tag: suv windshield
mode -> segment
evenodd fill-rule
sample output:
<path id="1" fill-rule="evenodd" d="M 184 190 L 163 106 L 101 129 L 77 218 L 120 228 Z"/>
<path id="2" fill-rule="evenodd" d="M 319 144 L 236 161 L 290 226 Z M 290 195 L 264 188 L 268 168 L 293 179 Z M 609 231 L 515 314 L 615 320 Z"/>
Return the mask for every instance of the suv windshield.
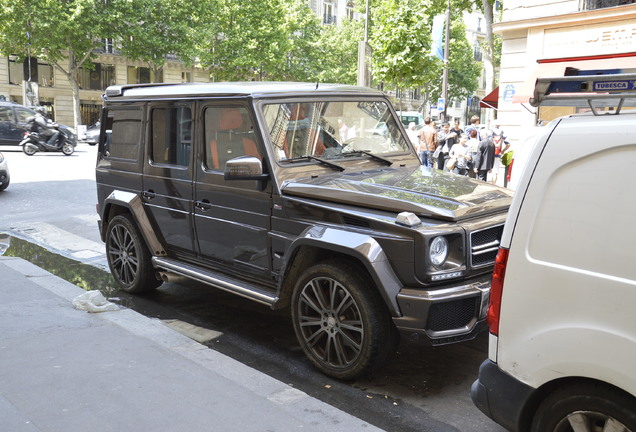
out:
<path id="1" fill-rule="evenodd" d="M 409 151 L 409 146 L 399 129 L 396 119 L 385 102 L 381 101 L 323 101 L 282 103 L 265 105 L 263 110 L 270 136 L 270 142 L 273 147 L 276 160 L 282 162 L 312 156 L 324 159 L 343 159 L 353 155 L 362 156 L 368 153 L 375 155 L 384 155 L 392 153 Z"/>

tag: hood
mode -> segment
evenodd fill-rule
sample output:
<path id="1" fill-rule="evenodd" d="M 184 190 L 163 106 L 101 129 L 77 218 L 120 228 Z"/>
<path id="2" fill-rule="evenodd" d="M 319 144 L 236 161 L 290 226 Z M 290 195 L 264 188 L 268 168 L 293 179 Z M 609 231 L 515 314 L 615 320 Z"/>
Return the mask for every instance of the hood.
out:
<path id="1" fill-rule="evenodd" d="M 376 209 L 398 213 L 406 211 L 422 217 L 456 221 L 479 214 L 489 213 L 507 210 L 511 202 L 512 192 L 507 189 L 466 177 L 429 169 L 421 166 L 414 168 L 386 169 L 349 174 L 345 173 L 324 177 L 296 179 L 285 183 L 281 190 L 283 195 L 292 196 Z"/>

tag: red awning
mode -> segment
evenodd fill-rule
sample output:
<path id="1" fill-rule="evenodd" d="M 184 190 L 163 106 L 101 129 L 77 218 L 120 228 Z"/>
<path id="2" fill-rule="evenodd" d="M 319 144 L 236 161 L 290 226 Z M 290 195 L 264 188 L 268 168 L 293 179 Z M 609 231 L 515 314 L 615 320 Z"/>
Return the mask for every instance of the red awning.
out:
<path id="1" fill-rule="evenodd" d="M 526 103 L 533 97 L 536 80 L 540 77 L 544 78 L 563 77 L 567 67 L 577 68 L 583 70 L 622 69 L 626 73 L 636 69 L 636 53 L 628 53 L 612 57 L 608 56 L 599 56 L 584 58 L 552 59 L 538 60 L 538 64 L 532 73 L 524 83 L 518 85 L 511 102 L 518 103 Z"/>
<path id="2" fill-rule="evenodd" d="M 482 99 L 479 104 L 481 108 L 489 108 L 498 109 L 499 89 L 498 85 L 496 88 Z"/>

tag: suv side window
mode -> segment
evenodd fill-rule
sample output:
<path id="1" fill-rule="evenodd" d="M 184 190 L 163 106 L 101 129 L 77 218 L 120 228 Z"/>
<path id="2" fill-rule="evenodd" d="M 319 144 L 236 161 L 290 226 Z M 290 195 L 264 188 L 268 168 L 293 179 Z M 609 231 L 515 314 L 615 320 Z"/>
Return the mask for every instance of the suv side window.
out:
<path id="1" fill-rule="evenodd" d="M 9 107 L 0 107 L 0 122 L 13 122 L 14 118 L 13 117 L 12 109 Z"/>
<path id="2" fill-rule="evenodd" d="M 182 166 L 188 166 L 189 164 L 192 142 L 192 113 L 190 107 L 163 107 L 153 109 L 151 115 L 151 153 L 152 161 L 156 164 L 164 164 Z"/>
<path id="3" fill-rule="evenodd" d="M 34 116 L 35 114 L 34 112 L 29 110 L 17 108 L 16 110 L 17 118 L 17 122 L 22 123 L 26 122 L 27 119 Z"/>
<path id="4" fill-rule="evenodd" d="M 108 114 L 110 123 L 112 122 L 110 138 L 108 145 L 108 156 L 111 158 L 117 158 L 131 160 L 137 160 L 141 141 L 142 121 L 141 108 L 131 108 L 133 109 L 110 110 Z"/>
<path id="5" fill-rule="evenodd" d="M 234 158 L 247 155 L 261 158 L 255 141 L 253 125 L 246 108 L 242 107 L 207 107 L 204 115 L 205 137 L 205 166 L 211 170 L 223 170 L 226 162 Z"/>

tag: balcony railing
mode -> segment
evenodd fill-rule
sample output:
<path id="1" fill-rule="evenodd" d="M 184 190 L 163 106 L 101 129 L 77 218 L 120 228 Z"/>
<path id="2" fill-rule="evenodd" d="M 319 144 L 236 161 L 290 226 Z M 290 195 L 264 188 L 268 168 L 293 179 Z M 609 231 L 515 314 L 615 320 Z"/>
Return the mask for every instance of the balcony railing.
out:
<path id="1" fill-rule="evenodd" d="M 581 0 L 580 7 L 581 10 L 592 10 L 612 7 L 636 3 L 636 0 Z"/>

